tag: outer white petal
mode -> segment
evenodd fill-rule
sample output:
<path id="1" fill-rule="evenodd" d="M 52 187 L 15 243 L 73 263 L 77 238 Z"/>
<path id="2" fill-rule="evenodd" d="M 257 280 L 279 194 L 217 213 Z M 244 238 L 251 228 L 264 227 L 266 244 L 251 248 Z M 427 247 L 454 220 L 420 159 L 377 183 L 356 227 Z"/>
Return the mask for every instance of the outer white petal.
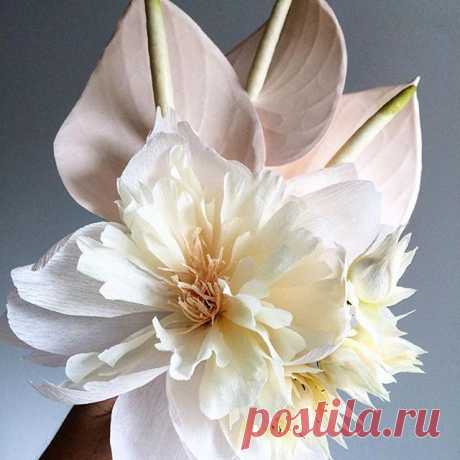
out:
<path id="1" fill-rule="evenodd" d="M 148 53 L 144 0 L 133 0 L 122 19 L 112 40 L 106 49 L 81 98 L 63 125 L 55 141 L 55 156 L 59 171 L 68 190 L 77 201 L 88 209 L 110 220 L 116 220 L 118 215 L 114 202 L 117 198 L 116 181 L 127 162 L 142 146 L 154 120 L 154 107 Z M 228 158 L 240 160 L 250 166 L 260 167 L 263 163 L 264 151 L 263 132 L 255 110 L 239 83 L 234 70 L 219 50 L 195 23 L 169 0 L 162 0 L 167 35 L 175 104 L 180 119 L 189 121 L 206 143 Z"/>
<path id="2" fill-rule="evenodd" d="M 372 183 L 365 181 L 351 181 L 330 186 L 324 189 L 305 195 L 303 199 L 308 210 L 302 217 L 302 221 L 307 229 L 324 240 L 328 240 L 337 243 L 346 249 L 347 257 L 351 260 L 366 249 L 378 235 L 381 218 L 381 197 Z"/>
<path id="3" fill-rule="evenodd" d="M 172 422 L 181 440 L 197 460 L 231 460 L 236 459 L 235 454 L 222 431 L 220 423 L 209 419 L 201 412 L 199 404 L 199 384 L 202 372 L 198 372 L 189 382 L 180 382 L 168 377 L 166 387 L 169 404 L 169 410 Z"/>
<path id="4" fill-rule="evenodd" d="M 100 318 L 64 315 L 29 304 L 20 298 L 17 293 L 12 292 L 8 299 L 8 320 L 15 334 L 25 342 L 34 348 L 52 353 L 70 356 L 79 353 L 94 351 L 100 351 L 121 341 L 128 336 L 151 323 L 152 313 L 142 313 L 113 318 Z"/>
<path id="5" fill-rule="evenodd" d="M 290 178 L 287 182 L 287 187 L 288 193 L 298 196 L 302 196 L 320 190 L 329 186 L 358 179 L 358 174 L 353 164 L 342 164 L 332 167 L 323 169 L 309 173 L 300 175 Z"/>
<path id="6" fill-rule="evenodd" d="M 264 88 L 255 103 L 262 121 L 267 147 L 267 159 L 269 165 L 280 165 L 294 160 L 306 154 L 324 135 L 331 122 L 344 87 L 347 61 L 345 43 L 341 29 L 333 12 L 324 0 L 293 0 Z M 228 55 L 238 74 L 242 84 L 246 85 L 248 73 L 263 32 L 262 27 Z"/>
<path id="7" fill-rule="evenodd" d="M 111 443 L 113 460 L 187 460 L 202 459 L 187 454 L 171 422 L 168 411 L 168 401 L 165 386 L 165 378 L 162 376 L 142 388 L 121 396 L 117 400 L 113 409 L 111 421 Z M 198 440 L 201 425 L 193 425 Z"/>
<path id="8" fill-rule="evenodd" d="M 12 271 L 13 282 L 21 298 L 30 303 L 49 310 L 64 314 L 78 316 L 113 317 L 139 312 L 152 311 L 151 307 L 119 301 L 105 300 L 99 291 L 102 284 L 76 271 L 81 252 L 77 246 L 76 241 L 79 237 L 85 236 L 97 239 L 104 228 L 106 224 L 98 223 L 89 225 L 80 229 L 51 249 L 36 265 L 19 268 Z"/>
<path id="9" fill-rule="evenodd" d="M 86 353 L 74 356 L 68 359 L 66 373 L 79 381 L 68 381 L 61 385 L 46 383 L 35 386 L 42 394 L 49 398 L 74 404 L 84 404 L 108 399 L 141 387 L 167 371 L 169 359 L 169 354 L 161 352 L 155 349 L 152 329 L 147 335 L 144 330 L 134 334 L 121 344 L 115 346 L 102 353 Z M 137 344 L 136 339 L 144 335 L 148 338 Z"/>
<path id="10" fill-rule="evenodd" d="M 20 348 L 27 352 L 24 358 L 32 362 L 43 366 L 54 367 L 64 367 L 68 357 L 62 355 L 50 353 L 38 350 L 36 350 L 18 338 L 10 327 L 7 316 L 8 315 L 4 314 L 0 316 L 0 344 L 3 343 L 12 346 Z"/>
<path id="11" fill-rule="evenodd" d="M 87 404 L 106 400 L 134 390 L 145 385 L 167 371 L 167 367 L 162 368 L 146 370 L 116 377 L 111 380 L 97 385 L 90 390 L 80 389 L 76 389 L 63 385 L 57 385 L 47 382 L 33 386 L 44 396 L 50 399 L 70 404 Z"/>

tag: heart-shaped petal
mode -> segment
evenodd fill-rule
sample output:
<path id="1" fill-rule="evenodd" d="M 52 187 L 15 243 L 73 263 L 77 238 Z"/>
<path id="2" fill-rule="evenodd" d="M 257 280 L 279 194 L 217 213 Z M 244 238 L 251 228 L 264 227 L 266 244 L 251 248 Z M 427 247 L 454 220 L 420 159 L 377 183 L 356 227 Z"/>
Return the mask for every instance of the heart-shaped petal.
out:
<path id="1" fill-rule="evenodd" d="M 264 128 L 266 143 L 268 165 L 281 165 L 294 161 L 309 152 L 323 137 L 332 120 L 345 83 L 347 60 L 346 48 L 342 31 L 335 15 L 326 2 L 322 0 L 293 0 L 264 88 L 255 103 Z M 248 74 L 265 27 L 265 25 L 227 55 L 239 76 L 242 84 L 246 85 Z"/>
<path id="2" fill-rule="evenodd" d="M 129 7 L 80 99 L 60 130 L 55 141 L 55 155 L 58 168 L 64 183 L 71 195 L 85 208 L 109 220 L 118 220 L 118 215 L 114 202 L 117 198 L 116 181 L 128 160 L 141 148 L 153 124 L 155 114 L 148 53 L 144 0 L 133 0 Z M 262 166 L 264 159 L 264 145 L 262 128 L 256 112 L 247 95 L 240 85 L 237 76 L 225 57 L 196 24 L 184 13 L 168 0 L 162 0 L 162 4 L 167 35 L 176 112 L 180 119 L 188 121 L 204 142 L 227 158 L 241 161 L 254 170 Z"/>
<path id="3" fill-rule="evenodd" d="M 422 166 L 422 147 L 419 108 L 417 97 L 415 95 L 411 101 L 360 154 L 355 163 L 359 178 L 372 181 L 383 196 L 382 223 L 394 227 L 407 223 L 414 209 L 419 192 Z M 355 93 L 347 94 L 341 100 L 337 114 L 329 131 L 321 143 L 310 154 L 295 162 L 275 169 L 285 177 L 293 177 L 323 168 L 344 143 L 351 137 L 354 132 L 385 104 L 409 85 L 388 86 Z"/>

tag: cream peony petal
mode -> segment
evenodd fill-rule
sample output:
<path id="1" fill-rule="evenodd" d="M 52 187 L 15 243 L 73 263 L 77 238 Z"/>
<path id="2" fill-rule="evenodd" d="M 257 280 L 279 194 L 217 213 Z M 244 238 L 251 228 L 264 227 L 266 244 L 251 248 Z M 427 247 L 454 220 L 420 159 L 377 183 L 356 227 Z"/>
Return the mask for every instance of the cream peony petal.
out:
<path id="1" fill-rule="evenodd" d="M 381 209 L 381 196 L 371 182 L 361 181 L 350 181 L 330 186 L 319 191 L 307 194 L 303 198 L 308 211 L 302 216 L 303 223 L 307 229 L 324 240 L 334 242 L 344 247 L 347 253 L 347 257 L 351 260 L 366 249 L 378 235 L 380 229 Z"/>
<path id="2" fill-rule="evenodd" d="M 287 189 L 288 193 L 297 196 L 302 196 L 320 190 L 329 186 L 351 181 L 358 180 L 358 175 L 356 169 L 353 164 L 342 164 L 332 167 L 323 169 L 307 174 L 302 174 L 292 178 L 287 181 Z"/>
<path id="3" fill-rule="evenodd" d="M 158 112 L 154 131 L 141 150 L 134 155 L 128 163 L 121 176 L 119 187 L 123 201 L 129 202 L 129 196 L 125 196 L 124 189 L 135 195 L 140 183 L 151 188 L 161 179 L 170 174 L 172 168 L 179 169 L 183 179 L 187 181 L 192 188 L 198 187 L 200 192 L 211 198 L 221 191 L 224 176 L 231 171 L 250 177 L 250 170 L 241 163 L 227 161 L 214 150 L 208 147 L 193 131 L 188 122 L 177 122 L 175 113 L 171 111 L 164 117 Z M 168 132 L 157 131 L 164 124 L 168 124 Z M 206 183 L 206 189 L 200 188 Z"/>
<path id="4" fill-rule="evenodd" d="M 153 276 L 129 261 L 127 257 L 116 250 L 104 247 L 99 243 L 93 240 L 78 238 L 77 243 L 82 253 L 78 261 L 77 270 L 84 275 L 103 283 L 99 291 L 105 299 L 109 300 L 129 302 L 144 306 L 149 310 L 159 311 L 164 310 L 168 300 L 163 284 Z"/>
<path id="5" fill-rule="evenodd" d="M 209 418 L 213 420 L 219 419 L 227 415 L 235 408 L 244 408 L 254 403 L 260 391 L 267 379 L 267 365 L 256 340 L 241 328 L 226 320 L 224 335 L 226 339 L 231 345 L 232 359 L 228 365 L 220 368 L 214 359 L 208 360 L 204 365 L 204 371 L 200 387 L 200 409 Z"/>
<path id="6" fill-rule="evenodd" d="M 255 103 L 263 125 L 267 147 L 267 161 L 269 165 L 279 165 L 288 163 L 301 157 L 312 149 L 324 135 L 332 120 L 345 83 L 347 59 L 344 37 L 334 13 L 324 0 L 293 0 L 291 8 L 264 87 Z M 251 36 L 230 53 L 228 57 L 236 70 L 243 85 L 246 84 L 249 70 L 263 32 L 263 28 Z"/>
<path id="7" fill-rule="evenodd" d="M 270 338 L 274 348 L 283 361 L 284 362 L 288 362 L 292 360 L 301 352 L 305 350 L 306 344 L 302 335 L 289 328 L 282 328 L 275 330 L 270 330 Z"/>
<path id="8" fill-rule="evenodd" d="M 142 313 L 113 318 L 101 318 L 65 315 L 41 308 L 26 302 L 19 297 L 16 292 L 12 292 L 8 299 L 8 319 L 15 334 L 25 342 L 34 348 L 52 353 L 70 356 L 75 354 L 101 350 L 120 342 L 126 337 L 151 323 L 152 313 Z"/>
<path id="9" fill-rule="evenodd" d="M 119 397 L 114 406 L 111 421 L 111 434 L 110 438 L 113 460 L 158 460 L 162 459 L 175 460 L 194 460 L 196 457 L 187 454 L 171 422 L 168 411 L 168 401 L 165 389 L 165 378 L 161 376 L 153 382 L 139 389 Z M 195 431 L 199 426 L 195 425 Z"/>
<path id="10" fill-rule="evenodd" d="M 176 380 L 189 380 L 192 376 L 197 366 L 202 362 L 210 359 L 214 354 L 218 367 L 226 366 L 230 360 L 232 352 L 228 345 L 220 328 L 220 324 L 215 323 L 212 328 L 199 328 L 191 332 L 184 334 L 182 329 L 168 329 L 167 326 L 179 321 L 183 320 L 179 315 L 173 314 L 165 318 L 161 323 L 155 316 L 153 323 L 156 334 L 160 341 L 160 343 L 156 345 L 158 350 L 172 352 L 169 374 Z"/>
<path id="11" fill-rule="evenodd" d="M 72 196 L 83 206 L 95 213 L 110 220 L 117 220 L 118 215 L 114 202 L 116 198 L 116 181 L 128 161 L 142 146 L 154 120 L 154 108 L 148 54 L 144 0 L 133 0 L 121 21 L 113 38 L 100 61 L 79 101 L 61 128 L 55 140 L 55 155 L 58 168 L 65 185 Z M 236 74 L 220 51 L 192 20 L 169 0 L 162 1 L 172 72 L 172 80 L 176 109 L 180 119 L 187 120 L 205 142 L 227 158 L 239 160 L 251 167 L 262 167 L 264 155 L 263 132 L 256 112 L 239 83 Z"/>
<path id="12" fill-rule="evenodd" d="M 333 347 L 340 344 L 349 331 L 349 312 L 345 305 L 346 291 L 346 286 L 344 278 L 344 261 L 342 252 L 338 249 L 327 252 L 319 244 L 316 252 L 306 257 L 271 286 L 267 300 L 273 304 L 288 311 L 292 314 L 293 320 L 291 327 L 304 338 L 307 351 L 312 351 L 318 348 Z M 323 260 L 318 260 L 318 253 L 323 255 Z"/>
<path id="13" fill-rule="evenodd" d="M 219 422 L 208 419 L 200 410 L 199 401 L 199 384 L 202 373 L 198 371 L 189 382 L 181 382 L 167 377 L 166 388 L 167 395 L 169 402 L 169 411 L 173 425 L 179 436 L 182 442 L 197 460 L 235 460 L 235 454 L 224 435 Z"/>
<path id="14" fill-rule="evenodd" d="M 12 271 L 12 279 L 20 297 L 27 302 L 48 310 L 68 315 L 79 316 L 114 317 L 140 312 L 152 311 L 151 307 L 132 303 L 117 301 L 116 302 L 104 299 L 99 292 L 101 283 L 79 273 L 76 269 L 81 253 L 76 243 L 77 239 L 83 236 L 94 238 L 98 238 L 106 224 L 98 223 L 81 228 L 61 243 L 52 248 L 36 265 L 19 268 Z"/>
<path id="15" fill-rule="evenodd" d="M 422 147 L 419 108 L 417 97 L 415 95 L 407 106 L 374 140 L 360 155 L 355 164 L 360 179 L 373 181 L 383 197 L 382 222 L 393 227 L 407 223 L 415 206 L 420 186 L 422 163 Z M 398 85 L 400 86 L 385 87 L 345 95 L 342 99 L 331 127 L 324 139 L 310 154 L 295 162 L 277 169 L 284 177 L 293 177 L 323 168 L 342 145 L 363 123 L 387 102 L 409 85 Z"/>
<path id="16" fill-rule="evenodd" d="M 257 298 L 247 295 L 239 295 L 235 297 L 229 297 L 226 301 L 227 309 L 222 315 L 235 324 L 248 329 L 256 331 L 258 328 L 258 323 L 266 325 L 275 330 L 283 329 L 291 324 L 293 318 L 291 313 L 283 309 L 277 308 L 263 303 Z"/>

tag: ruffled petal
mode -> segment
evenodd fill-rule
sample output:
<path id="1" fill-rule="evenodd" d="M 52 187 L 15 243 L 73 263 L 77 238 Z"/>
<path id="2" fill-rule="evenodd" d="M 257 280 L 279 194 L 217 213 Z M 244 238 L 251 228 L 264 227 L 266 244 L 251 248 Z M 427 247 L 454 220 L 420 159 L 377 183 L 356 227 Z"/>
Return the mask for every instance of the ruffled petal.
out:
<path id="1" fill-rule="evenodd" d="M 56 401 L 74 405 L 84 404 L 88 404 L 106 400 L 134 390 L 143 386 L 155 379 L 159 375 L 167 371 L 167 367 L 159 369 L 153 369 L 120 376 L 98 385 L 90 391 L 82 389 L 76 389 L 63 385 L 57 385 L 47 382 L 39 384 L 33 385 L 44 397 Z"/>
<path id="2" fill-rule="evenodd" d="M 310 151 L 323 137 L 331 122 L 343 90 L 346 76 L 347 56 L 344 38 L 339 24 L 332 10 L 324 0 L 294 0 L 284 27 L 282 35 L 273 59 L 264 88 L 255 103 L 263 125 L 267 148 L 267 161 L 269 165 L 282 165 L 298 159 Z M 249 70 L 265 27 L 263 27 L 231 52 L 228 57 L 239 75 L 242 84 L 246 85 Z"/>
<path id="3" fill-rule="evenodd" d="M 142 146 L 153 124 L 154 107 L 148 53 L 144 0 L 133 0 L 119 24 L 118 28 L 79 101 L 61 128 L 55 140 L 55 157 L 60 174 L 69 193 L 85 208 L 109 220 L 118 220 L 118 214 L 114 202 L 117 198 L 116 181 L 128 161 Z M 180 119 L 188 121 L 206 143 L 228 158 L 238 160 L 253 168 L 262 167 L 264 156 L 263 132 L 256 112 L 239 83 L 236 74 L 227 60 L 213 43 L 189 17 L 168 0 L 162 0 L 168 44 L 173 88 L 176 109 Z"/>
<path id="4" fill-rule="evenodd" d="M 164 117 L 159 113 L 156 122 L 160 124 L 149 137 L 143 148 L 130 159 L 120 178 L 120 195 L 124 198 L 123 192 L 125 188 L 132 193 L 137 189 L 141 183 L 152 189 L 156 182 L 170 174 L 173 167 L 180 167 L 190 174 L 194 174 L 200 183 L 207 186 L 203 193 L 211 194 L 220 191 L 225 174 L 234 169 L 249 176 L 249 169 L 240 164 L 226 161 L 217 152 L 206 145 L 202 138 L 198 137 L 187 121 L 178 121 L 176 112 L 169 111 Z M 162 128 L 163 124 L 167 128 Z"/>
<path id="5" fill-rule="evenodd" d="M 227 415 L 235 408 L 245 408 L 254 403 L 267 379 L 267 365 L 263 353 L 255 339 L 241 328 L 226 320 L 224 336 L 227 342 L 231 344 L 232 359 L 226 367 L 220 367 L 214 358 L 209 360 L 205 363 L 199 392 L 200 396 L 200 409 L 209 418 L 214 420 L 219 419 Z"/>
<path id="6" fill-rule="evenodd" d="M 169 355 L 155 350 L 153 339 L 133 350 L 125 350 L 126 354 L 120 356 L 118 361 L 112 362 L 106 359 L 102 354 L 90 353 L 74 356 L 67 362 L 67 373 L 71 376 L 80 377 L 80 382 L 67 381 L 60 385 L 56 385 L 47 382 L 33 386 L 47 398 L 71 404 L 86 404 L 106 400 L 142 387 L 164 373 L 168 370 Z M 118 348 L 111 353 L 119 353 Z"/>
<path id="7" fill-rule="evenodd" d="M 307 256 L 271 286 L 267 300 L 281 308 L 285 309 L 292 314 L 293 320 L 291 327 L 304 338 L 307 351 L 322 349 L 339 345 L 348 333 L 350 319 L 349 312 L 345 305 L 346 293 L 346 285 L 344 277 L 344 255 L 340 249 L 334 249 L 328 250 L 319 243 L 314 252 Z"/>
<path id="8" fill-rule="evenodd" d="M 156 345 L 159 350 L 172 352 L 169 374 L 175 379 L 180 380 L 189 380 L 197 367 L 201 362 L 208 360 L 214 355 L 217 363 L 219 367 L 226 366 L 231 358 L 231 351 L 220 328 L 222 322 L 216 323 L 210 328 L 198 328 L 184 335 L 182 328 L 167 328 L 171 325 L 183 319 L 179 315 L 171 314 L 162 323 L 155 317 L 153 323 L 157 337 L 160 339 L 160 343 Z"/>
<path id="9" fill-rule="evenodd" d="M 20 297 L 25 301 L 42 308 L 66 315 L 103 317 L 108 318 L 140 312 L 152 311 L 152 307 L 128 302 L 107 300 L 100 294 L 101 283 L 78 272 L 77 267 L 81 252 L 76 243 L 79 237 L 98 238 L 106 225 L 102 223 L 88 225 L 80 229 L 70 236 L 60 242 L 48 251 L 37 264 L 16 269 L 12 271 L 12 279 Z"/>

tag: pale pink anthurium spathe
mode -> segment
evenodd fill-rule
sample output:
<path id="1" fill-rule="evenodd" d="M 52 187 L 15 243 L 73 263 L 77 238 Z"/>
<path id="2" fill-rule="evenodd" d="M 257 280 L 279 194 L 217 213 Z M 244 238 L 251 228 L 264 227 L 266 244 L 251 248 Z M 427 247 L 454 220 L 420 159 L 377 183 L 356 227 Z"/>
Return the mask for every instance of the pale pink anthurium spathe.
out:
<path id="1" fill-rule="evenodd" d="M 256 399 L 256 393 L 267 381 L 267 360 L 291 361 L 300 354 L 325 349 L 317 359 L 337 348 L 348 332 L 348 312 L 345 306 L 345 264 L 368 248 L 383 223 L 394 227 L 408 221 L 418 193 L 421 168 L 421 144 L 417 102 L 415 98 L 352 164 L 322 169 L 343 143 L 370 116 L 402 88 L 398 86 L 342 96 L 347 66 L 343 34 L 331 9 L 323 0 L 294 0 L 264 88 L 255 102 L 250 100 L 243 86 L 261 31 L 257 32 L 225 57 L 196 24 L 168 0 L 162 1 L 169 50 L 175 110 L 163 118 L 155 113 L 149 65 L 144 0 L 133 0 L 81 97 L 55 138 L 55 156 L 59 172 L 69 193 L 82 206 L 114 224 L 99 223 L 82 228 L 53 247 L 37 264 L 12 271 L 15 290 L 8 299 L 8 323 L 2 318 L 0 334 L 14 342 L 10 327 L 21 343 L 36 350 L 31 358 L 48 366 L 65 363 L 68 380 L 64 385 L 43 384 L 38 387 L 46 396 L 73 404 L 90 403 L 118 396 L 112 417 L 111 440 L 114 460 L 149 459 L 234 459 L 238 455 L 219 424 L 234 409 L 243 410 Z M 212 297 L 217 290 L 233 308 L 220 311 L 220 298 L 212 303 L 212 314 L 203 325 L 187 294 L 204 287 L 187 279 L 198 272 L 197 261 L 205 261 L 206 274 L 212 277 Z M 193 226 L 203 229 L 188 240 L 181 239 Z M 218 250 L 202 255 L 211 239 Z M 307 307 L 296 300 L 300 290 L 302 299 L 311 298 Z M 231 362 L 248 363 L 241 373 Z M 182 294 L 179 313 L 172 299 Z M 326 315 L 328 328 L 318 321 Z M 306 283 L 302 269 L 311 276 Z M 286 302 L 280 309 L 276 299 Z"/>

